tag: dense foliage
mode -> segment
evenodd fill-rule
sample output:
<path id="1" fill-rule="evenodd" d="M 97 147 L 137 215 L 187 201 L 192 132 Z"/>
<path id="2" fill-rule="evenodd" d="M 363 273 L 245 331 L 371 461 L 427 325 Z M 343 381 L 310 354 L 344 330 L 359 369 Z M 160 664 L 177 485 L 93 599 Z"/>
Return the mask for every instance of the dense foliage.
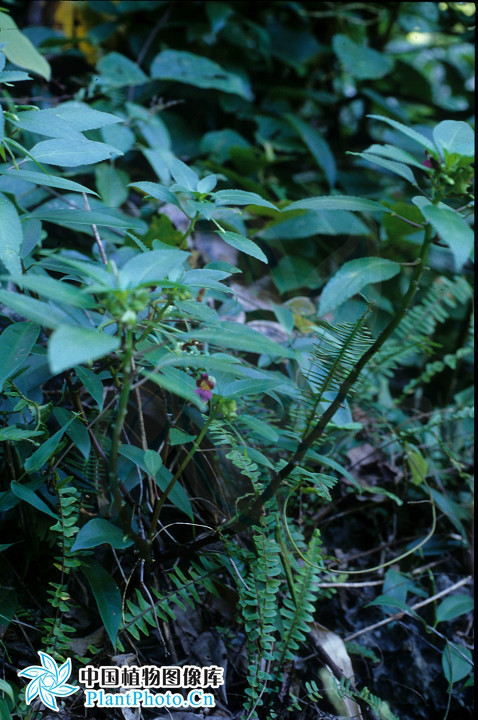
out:
<path id="1" fill-rule="evenodd" d="M 0 420 L 0 559 L 1 720 L 53 717 L 42 703 L 26 696 L 18 671 L 37 662 L 40 650 L 78 670 L 83 665 L 220 665 L 227 682 L 210 717 L 250 719 L 344 717 L 412 720 L 471 717 L 472 321 L 471 279 L 473 178 L 472 82 L 474 6 L 470 3 L 190 2 L 99 1 L 63 2 L 8 2 L 0 11 Z M 58 701 L 60 717 L 129 717 L 124 710 L 84 710 L 80 693 Z"/>

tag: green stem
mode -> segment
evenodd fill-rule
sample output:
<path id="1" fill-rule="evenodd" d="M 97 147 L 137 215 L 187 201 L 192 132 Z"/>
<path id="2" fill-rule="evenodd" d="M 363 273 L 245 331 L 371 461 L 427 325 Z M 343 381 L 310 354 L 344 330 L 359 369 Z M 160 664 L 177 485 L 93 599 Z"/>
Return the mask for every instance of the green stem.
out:
<path id="1" fill-rule="evenodd" d="M 150 541 L 153 538 L 156 526 L 158 522 L 161 510 L 169 494 L 186 467 L 193 456 L 196 452 L 200 445 L 214 417 L 213 413 L 211 414 L 204 425 L 194 443 L 190 451 L 185 458 L 157 502 L 153 513 L 149 535 Z"/>
<path id="2" fill-rule="evenodd" d="M 376 354 L 398 326 L 407 312 L 418 289 L 420 280 L 425 268 L 425 264 L 433 237 L 433 228 L 429 223 L 425 230 L 425 234 L 418 261 L 413 273 L 408 290 L 403 300 L 401 307 L 395 316 L 380 334 L 376 340 L 360 359 L 356 365 L 341 385 L 337 394 L 333 401 L 319 419 L 315 426 L 301 442 L 289 461 L 273 478 L 269 484 L 248 510 L 240 516 L 239 522 L 249 524 L 250 520 L 248 516 L 256 519 L 265 503 L 274 496 L 282 482 L 302 460 L 310 447 L 320 439 L 326 427 L 345 399 L 358 378 L 361 372 L 372 357 Z"/>
<path id="3" fill-rule="evenodd" d="M 113 431 L 112 444 L 109 462 L 109 489 L 116 501 L 117 500 L 118 488 L 118 475 L 117 471 L 118 463 L 118 455 L 122 431 L 126 417 L 128 401 L 131 389 L 132 376 L 133 342 L 133 331 L 130 329 L 126 331 L 122 369 L 123 373 L 122 382 L 122 387 L 119 399 L 117 416 Z"/>

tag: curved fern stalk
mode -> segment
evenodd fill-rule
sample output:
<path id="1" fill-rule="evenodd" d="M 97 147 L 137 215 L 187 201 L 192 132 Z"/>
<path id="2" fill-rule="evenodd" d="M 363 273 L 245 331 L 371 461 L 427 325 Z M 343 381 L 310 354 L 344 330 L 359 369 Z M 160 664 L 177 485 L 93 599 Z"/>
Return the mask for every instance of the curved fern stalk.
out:
<path id="1" fill-rule="evenodd" d="M 292 660 L 300 644 L 305 640 L 313 621 L 314 605 L 318 598 L 318 577 L 320 570 L 318 565 L 322 556 L 320 536 L 320 532 L 316 529 L 313 533 L 305 557 L 307 561 L 300 569 L 294 578 L 295 602 L 289 597 L 284 598 L 284 605 L 280 610 L 283 626 L 282 640 L 276 645 L 276 660 L 279 670 L 286 660 Z"/>
<path id="2" fill-rule="evenodd" d="M 365 326 L 366 319 L 371 309 L 370 306 L 361 317 L 354 324 L 348 323 L 341 323 L 335 327 L 324 321 L 319 324 L 322 336 L 313 349 L 310 368 L 305 373 L 306 378 L 314 388 L 313 392 L 304 393 L 301 399 L 311 405 L 306 422 L 303 437 L 307 436 L 311 425 L 316 415 L 317 409 L 326 392 L 337 392 L 340 386 L 346 379 L 361 357 L 374 341 L 370 332 Z"/>
<path id="3" fill-rule="evenodd" d="M 68 591 L 68 576 L 71 570 L 81 565 L 81 559 L 71 554 L 71 550 L 75 537 L 79 530 L 77 526 L 81 496 L 76 488 L 65 484 L 72 478 L 68 478 L 61 484 L 57 484 L 58 508 L 59 520 L 49 529 L 58 535 L 57 544 L 60 548 L 61 554 L 55 557 L 54 565 L 60 572 L 60 582 L 49 582 L 50 589 L 47 590 L 48 601 L 55 610 L 55 615 L 44 619 L 43 624 L 44 635 L 42 641 L 46 652 L 57 655 L 63 660 L 62 654 L 70 645 L 70 638 L 66 637 L 68 633 L 74 632 L 75 628 L 63 622 L 63 614 L 71 610 L 71 600 Z"/>

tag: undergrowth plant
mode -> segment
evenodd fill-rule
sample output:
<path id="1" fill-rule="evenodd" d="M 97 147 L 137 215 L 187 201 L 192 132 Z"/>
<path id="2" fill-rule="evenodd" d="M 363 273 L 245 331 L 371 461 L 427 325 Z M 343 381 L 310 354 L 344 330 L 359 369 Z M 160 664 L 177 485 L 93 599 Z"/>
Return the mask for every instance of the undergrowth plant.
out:
<path id="1" fill-rule="evenodd" d="M 386 570 L 383 590 L 374 605 L 417 616 L 398 587 L 412 588 L 410 560 L 433 546 L 437 513 L 449 523 L 456 547 L 468 547 L 471 474 L 462 452 L 471 423 L 470 392 L 458 379 L 472 352 L 470 284 L 465 273 L 473 247 L 468 218 L 472 201 L 473 131 L 465 121 L 443 120 L 426 133 L 388 115 L 370 115 L 368 121 L 384 140 L 353 156 L 403 185 L 399 203 L 375 193 L 351 195 L 335 191 L 289 200 L 285 193 L 261 192 L 260 185 L 235 187 L 233 174 L 181 160 L 170 146 L 154 150 L 143 143 L 157 141 L 164 129 L 158 107 L 145 110 L 128 89 L 148 80 L 139 66 L 119 55 L 126 79 L 117 79 L 105 57 L 89 90 L 45 108 L 17 103 L 12 87 L 29 76 L 15 69 L 0 73 L 6 104 L 1 112 L 0 237 L 2 330 L 0 340 L 2 484 L 0 507 L 5 540 L 0 601 L 7 639 L 30 627 L 30 651 L 43 649 L 61 662 L 70 656 L 77 665 L 123 652 L 139 653 L 142 642 L 153 635 L 170 665 L 178 652 L 168 624 L 225 592 L 235 598 L 234 630 L 244 639 L 240 703 L 245 720 L 266 720 L 319 707 L 324 695 L 312 671 L 298 661 L 324 602 L 335 602 L 337 587 L 363 575 Z M 389 240 L 374 252 L 342 262 L 323 283 L 317 304 L 294 298 L 269 304 L 274 321 L 245 322 L 236 309 L 242 297 L 235 274 L 273 259 L 268 239 L 285 224 L 310 215 L 359 222 L 374 239 L 395 222 L 414 234 L 405 254 Z M 417 502 L 429 513 L 431 531 L 395 546 L 382 560 L 342 567 L 323 537 L 321 521 L 343 493 L 341 498 L 391 503 L 396 523 Z M 345 454 L 366 434 L 390 438 L 387 452 L 402 468 L 400 482 L 367 484 L 349 469 Z M 433 633 L 450 693 L 471 674 L 470 650 L 418 615 L 426 631 Z M 393 697 L 381 700 L 366 687 L 357 687 L 327 652 L 339 695 L 382 718 L 393 718 Z M 15 678 L 1 683 L 0 717 L 33 717 Z M 81 633 L 75 608 L 104 626 L 106 635 L 75 652 L 72 638 Z M 233 252 L 236 262 L 204 259 L 195 243 L 202 233 Z M 0 58 L 41 73 L 38 52 L 27 43 L 20 58 L 1 45 Z M 122 166 L 129 151 L 143 154 L 158 177 L 153 180 L 143 164 L 132 180 Z M 440 407 L 425 408 L 422 393 L 448 372 Z M 471 606 L 438 606 L 436 623 L 466 614 Z M 40 584 L 34 598 L 21 567 L 35 567 Z M 453 349 L 444 340 L 451 322 L 463 324 Z M 381 302 L 376 287 L 393 278 L 395 291 Z M 446 273 L 433 270 L 437 251 L 454 268 Z M 152 77 L 160 77 L 164 52 L 153 61 Z M 226 73 L 224 82 L 240 83 L 240 76 Z M 397 566 L 401 583 L 390 584 Z M 164 210 L 179 221 L 174 229 Z M 291 123 L 305 133 L 300 117 Z M 114 186 L 121 201 L 110 202 Z"/>

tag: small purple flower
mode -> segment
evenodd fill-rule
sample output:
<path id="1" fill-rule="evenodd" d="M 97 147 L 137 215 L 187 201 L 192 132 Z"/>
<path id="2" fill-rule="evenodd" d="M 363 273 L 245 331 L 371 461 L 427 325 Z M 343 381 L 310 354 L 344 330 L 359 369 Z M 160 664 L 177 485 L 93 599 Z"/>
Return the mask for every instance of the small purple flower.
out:
<path id="1" fill-rule="evenodd" d="M 195 392 L 205 404 L 212 398 L 212 390 L 215 385 L 215 378 L 212 376 L 210 376 L 206 373 L 202 373 L 200 377 L 196 382 L 197 387 L 195 390 Z"/>
<path id="2" fill-rule="evenodd" d="M 424 166 L 428 168 L 432 168 L 433 166 L 431 161 L 431 157 L 427 150 L 426 152 L 425 150 L 425 155 Z"/>

